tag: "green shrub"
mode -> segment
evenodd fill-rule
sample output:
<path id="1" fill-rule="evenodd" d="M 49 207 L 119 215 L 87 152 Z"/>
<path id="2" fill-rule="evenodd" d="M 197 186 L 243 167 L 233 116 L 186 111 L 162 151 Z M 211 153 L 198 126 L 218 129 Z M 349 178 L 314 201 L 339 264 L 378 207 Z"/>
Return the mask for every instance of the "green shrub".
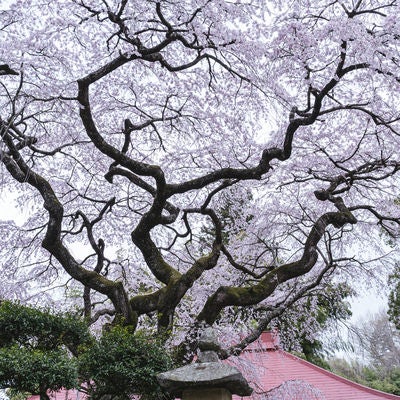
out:
<path id="1" fill-rule="evenodd" d="M 90 381 L 89 394 L 93 399 L 98 399 L 106 395 L 114 398 L 127 399 L 133 394 L 143 394 L 155 398 L 160 395 L 160 389 L 155 377 L 158 373 L 169 369 L 173 366 L 171 359 L 160 342 L 155 338 L 150 338 L 141 332 L 133 334 L 126 327 L 115 327 L 106 333 L 95 343 L 83 352 L 79 360 L 81 374 L 88 383 Z"/>

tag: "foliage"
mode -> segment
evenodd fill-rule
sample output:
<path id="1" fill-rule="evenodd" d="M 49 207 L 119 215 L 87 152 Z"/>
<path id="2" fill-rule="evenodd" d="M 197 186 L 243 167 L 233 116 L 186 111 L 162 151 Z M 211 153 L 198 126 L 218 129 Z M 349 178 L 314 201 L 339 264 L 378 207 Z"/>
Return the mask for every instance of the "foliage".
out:
<path id="1" fill-rule="evenodd" d="M 375 369 L 370 367 L 366 367 L 362 370 L 364 378 L 362 383 L 369 387 L 385 392 L 400 395 L 400 368 L 396 368 L 392 370 L 382 379 L 381 374 Z"/>
<path id="2" fill-rule="evenodd" d="M 388 300 L 388 313 L 390 321 L 393 322 L 397 329 L 400 330 L 400 264 L 396 263 L 393 271 L 389 276 L 388 282 L 390 289 Z"/>
<path id="3" fill-rule="evenodd" d="M 45 397 L 45 393 L 49 390 L 55 391 L 64 388 L 69 389 L 77 386 L 77 367 L 74 361 L 65 350 L 40 350 L 36 349 L 22 348 L 16 345 L 0 349 L 0 383 L 2 387 L 12 387 L 18 390 L 38 394 Z"/>
<path id="4" fill-rule="evenodd" d="M 65 300 L 59 288 L 74 295 L 67 298 L 78 306 L 88 323 L 102 325 L 111 322 L 161 333 L 192 354 L 200 328 L 217 323 L 232 339 L 223 357 L 241 350 L 275 320 L 313 291 L 339 281 L 357 282 L 385 277 L 385 268 L 398 253 L 396 246 L 387 255 L 383 233 L 396 239 L 400 226 L 398 196 L 400 161 L 399 50 L 400 30 L 398 2 L 389 0 L 335 1 L 294 1 L 124 0 L 62 0 L 50 2 L 10 0 L 0 12 L 0 152 L 2 193 L 11 193 L 21 219 L 0 223 L 0 297 L 31 299 L 58 307 Z M 297 307 L 296 321 L 304 317 L 305 308 Z"/>
<path id="5" fill-rule="evenodd" d="M 383 376 L 380 370 L 372 365 L 366 366 L 356 360 L 348 361 L 344 359 L 334 358 L 329 361 L 330 368 L 333 372 L 346 378 L 374 389 L 393 394 L 400 395 L 400 378 L 399 380 L 400 370 L 398 367 L 394 368 Z"/>
<path id="6" fill-rule="evenodd" d="M 35 394 L 40 394 L 42 398 L 47 399 L 47 390 L 58 390 L 62 388 L 71 388 L 78 386 L 78 365 L 72 354 L 77 354 L 78 346 L 89 342 L 90 337 L 86 325 L 70 315 L 52 314 L 47 311 L 40 310 L 7 301 L 0 301 L 0 386 L 11 388 L 20 392 L 27 392 Z"/>
<path id="7" fill-rule="evenodd" d="M 54 350 L 63 345 L 76 354 L 78 346 L 90 340 L 90 336 L 86 324 L 78 319 L 73 315 L 65 314 L 57 314 L 44 310 L 43 311 L 17 303 L 6 301 L 0 301 L 0 347 L 14 345 L 38 349 L 39 350 Z"/>
<path id="8" fill-rule="evenodd" d="M 13 389 L 16 394 L 27 392 L 40 395 L 46 400 L 48 390 L 53 391 L 63 388 L 68 389 L 81 386 L 81 390 L 86 391 L 94 399 L 107 395 L 117 399 L 128 398 L 135 392 L 155 398 L 160 395 L 155 375 L 172 367 L 170 356 L 160 341 L 139 332 L 133 334 L 128 328 L 115 327 L 102 335 L 97 339 L 90 334 L 86 323 L 70 315 L 56 314 L 9 302 L 4 300 L 0 306 L 0 386 Z M 66 349 L 73 348 L 73 353 Z"/>
<path id="9" fill-rule="evenodd" d="M 127 328 L 117 327 L 107 332 L 80 357 L 81 374 L 89 384 L 88 391 L 91 398 L 98 399 L 108 395 L 112 398 L 129 399 L 132 394 L 144 394 L 154 399 L 161 395 L 160 389 L 156 379 L 156 375 L 171 368 L 172 361 L 164 350 L 162 344 L 156 339 L 151 339 L 146 335 L 139 332 L 134 335 Z"/>
<path id="10" fill-rule="evenodd" d="M 6 391 L 7 397 L 9 400 L 25 400 L 29 397 L 31 393 L 29 392 L 22 392 L 18 390 L 12 388 L 8 388 Z"/>

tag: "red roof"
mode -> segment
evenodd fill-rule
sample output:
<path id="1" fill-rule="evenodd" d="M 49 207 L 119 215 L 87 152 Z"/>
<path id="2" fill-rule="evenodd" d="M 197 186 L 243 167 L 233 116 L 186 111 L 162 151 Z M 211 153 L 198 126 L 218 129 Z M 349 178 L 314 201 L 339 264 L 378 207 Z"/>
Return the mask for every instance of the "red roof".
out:
<path id="1" fill-rule="evenodd" d="M 244 375 L 248 375 L 245 371 L 253 364 L 253 371 L 252 376 L 246 376 L 251 386 L 255 389 L 253 395 L 242 399 L 264 399 L 301 400 L 321 399 L 328 400 L 369 400 L 400 399 L 400 396 L 384 393 L 353 382 L 334 374 L 286 352 L 279 349 L 279 342 L 276 336 L 270 332 L 265 332 L 258 341 L 249 346 L 240 356 L 247 365 L 243 370 Z M 243 398 L 234 396 L 235 400 Z M 276 398 L 273 393 L 279 394 Z M 264 395 L 268 392 L 270 397 Z"/>

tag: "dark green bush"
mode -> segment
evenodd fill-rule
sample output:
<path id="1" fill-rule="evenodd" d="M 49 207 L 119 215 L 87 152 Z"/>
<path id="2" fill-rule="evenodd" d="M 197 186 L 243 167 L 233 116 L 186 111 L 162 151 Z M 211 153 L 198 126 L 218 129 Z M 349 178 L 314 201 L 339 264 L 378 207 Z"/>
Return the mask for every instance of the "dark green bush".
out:
<path id="1" fill-rule="evenodd" d="M 143 333 L 131 333 L 127 327 L 114 327 L 90 347 L 83 352 L 79 359 L 80 371 L 87 382 L 91 382 L 89 389 L 89 395 L 96 400 L 106 395 L 114 398 L 127 399 L 133 394 L 145 394 L 151 398 L 157 398 L 160 394 L 160 390 L 156 380 L 156 375 L 160 372 L 165 371 L 172 367 L 172 361 L 160 342 L 155 338 L 150 338 Z"/>

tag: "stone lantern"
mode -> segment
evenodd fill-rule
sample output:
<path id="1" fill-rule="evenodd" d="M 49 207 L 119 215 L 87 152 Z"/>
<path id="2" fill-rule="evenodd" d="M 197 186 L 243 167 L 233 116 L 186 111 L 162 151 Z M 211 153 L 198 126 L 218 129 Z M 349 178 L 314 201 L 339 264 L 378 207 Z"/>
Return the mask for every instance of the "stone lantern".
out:
<path id="1" fill-rule="evenodd" d="M 200 352 L 197 362 L 186 366 L 159 374 L 157 378 L 161 386 L 170 394 L 183 400 L 231 400 L 233 394 L 241 396 L 248 396 L 252 393 L 252 389 L 247 382 L 239 370 L 231 365 L 220 362 L 217 352 L 220 348 L 212 328 L 207 328 L 200 338 L 198 345 Z"/>

